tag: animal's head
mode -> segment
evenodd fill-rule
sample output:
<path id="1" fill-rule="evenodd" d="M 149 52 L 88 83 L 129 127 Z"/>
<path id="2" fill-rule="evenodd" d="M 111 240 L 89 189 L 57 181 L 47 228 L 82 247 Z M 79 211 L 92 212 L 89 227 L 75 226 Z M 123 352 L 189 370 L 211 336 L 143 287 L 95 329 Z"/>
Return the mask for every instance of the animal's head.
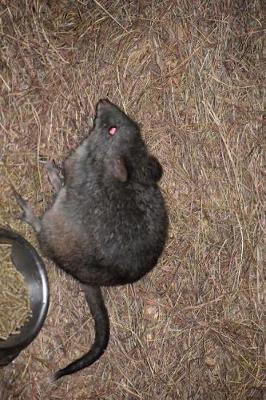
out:
<path id="1" fill-rule="evenodd" d="M 121 182 L 126 182 L 134 171 L 145 168 L 148 158 L 148 153 L 145 145 L 141 137 L 140 130 L 137 124 L 130 118 L 117 106 L 107 100 L 100 100 L 97 105 L 96 110 L 96 116 L 94 120 L 94 125 L 90 135 L 90 140 L 91 150 L 95 155 L 97 160 L 103 163 L 108 176 L 111 176 Z"/>

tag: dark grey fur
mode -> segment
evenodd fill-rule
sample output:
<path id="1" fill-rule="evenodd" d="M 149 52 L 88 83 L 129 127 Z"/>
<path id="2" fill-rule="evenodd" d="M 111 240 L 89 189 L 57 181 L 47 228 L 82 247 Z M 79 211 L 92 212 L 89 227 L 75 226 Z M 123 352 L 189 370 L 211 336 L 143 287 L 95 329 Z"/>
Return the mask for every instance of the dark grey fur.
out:
<path id="1" fill-rule="evenodd" d="M 55 378 L 72 373 L 88 366 L 98 359 L 107 347 L 109 336 L 109 320 L 99 286 L 121 285 L 137 281 L 154 267 L 163 250 L 167 235 L 168 219 L 164 201 L 157 183 L 162 175 L 162 167 L 156 158 L 149 155 L 146 146 L 141 137 L 138 125 L 127 116 L 116 106 L 105 99 L 98 102 L 93 128 L 89 135 L 69 158 L 65 161 L 64 170 L 65 184 L 59 191 L 53 205 L 43 216 L 41 221 L 35 217 L 23 199 L 16 197 L 24 211 L 24 219 L 36 229 L 42 251 L 61 268 L 83 284 L 86 298 L 95 321 L 95 342 L 88 353 L 65 368 L 56 373 Z M 116 134 L 110 135 L 110 128 L 116 128 Z M 54 179 L 57 188 L 59 189 L 58 179 Z"/>

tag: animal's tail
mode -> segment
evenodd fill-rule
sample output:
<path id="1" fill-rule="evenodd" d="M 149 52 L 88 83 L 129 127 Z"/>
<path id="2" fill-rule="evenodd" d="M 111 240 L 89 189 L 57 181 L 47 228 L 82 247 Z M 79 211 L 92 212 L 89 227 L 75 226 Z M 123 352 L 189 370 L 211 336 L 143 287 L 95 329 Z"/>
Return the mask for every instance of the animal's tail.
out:
<path id="1" fill-rule="evenodd" d="M 92 364 L 99 359 L 104 352 L 107 347 L 109 339 L 109 319 L 107 310 L 105 306 L 100 287 L 89 286 L 83 285 L 84 290 L 86 299 L 95 322 L 95 339 L 93 344 L 91 348 L 88 353 L 73 362 L 66 367 L 60 370 L 55 373 L 54 378 L 56 380 L 62 377 L 62 376 L 72 374 L 78 371 L 87 367 Z"/>

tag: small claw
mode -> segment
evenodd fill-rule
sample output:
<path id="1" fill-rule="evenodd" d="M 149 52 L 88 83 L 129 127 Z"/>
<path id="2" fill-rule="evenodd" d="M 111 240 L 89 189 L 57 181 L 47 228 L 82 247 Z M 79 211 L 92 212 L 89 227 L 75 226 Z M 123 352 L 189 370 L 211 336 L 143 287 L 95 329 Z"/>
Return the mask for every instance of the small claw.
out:
<path id="1" fill-rule="evenodd" d="M 21 213 L 20 213 L 14 216 L 15 219 L 18 220 L 25 221 L 25 213 L 23 212 Z"/>
<path id="2" fill-rule="evenodd" d="M 50 161 L 46 161 L 44 165 L 44 166 L 48 171 L 52 169 L 56 169 L 54 163 L 55 162 L 53 162 L 49 160 Z"/>
<path id="3" fill-rule="evenodd" d="M 41 223 L 40 219 L 35 216 L 28 202 L 22 198 L 22 196 L 16 191 L 15 187 L 11 184 L 11 187 L 15 198 L 18 204 L 22 210 L 22 212 L 17 218 L 27 223 L 32 226 L 34 230 L 38 233 L 41 229 Z"/>
<path id="4" fill-rule="evenodd" d="M 24 212 L 23 214 L 25 214 L 25 210 L 29 207 L 30 207 L 27 201 L 24 199 L 22 197 L 16 190 L 12 184 L 12 190 L 14 195 L 17 202 L 20 207 Z"/>

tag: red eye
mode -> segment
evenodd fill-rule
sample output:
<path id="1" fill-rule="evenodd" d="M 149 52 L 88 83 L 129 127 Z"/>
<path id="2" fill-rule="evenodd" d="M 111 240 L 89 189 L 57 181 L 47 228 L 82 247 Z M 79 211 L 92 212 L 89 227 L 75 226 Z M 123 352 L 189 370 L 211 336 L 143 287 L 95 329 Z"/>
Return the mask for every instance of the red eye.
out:
<path id="1" fill-rule="evenodd" d="M 111 136 L 115 135 L 116 131 L 117 133 L 117 129 L 114 125 L 113 127 L 109 128 L 109 133 Z"/>

